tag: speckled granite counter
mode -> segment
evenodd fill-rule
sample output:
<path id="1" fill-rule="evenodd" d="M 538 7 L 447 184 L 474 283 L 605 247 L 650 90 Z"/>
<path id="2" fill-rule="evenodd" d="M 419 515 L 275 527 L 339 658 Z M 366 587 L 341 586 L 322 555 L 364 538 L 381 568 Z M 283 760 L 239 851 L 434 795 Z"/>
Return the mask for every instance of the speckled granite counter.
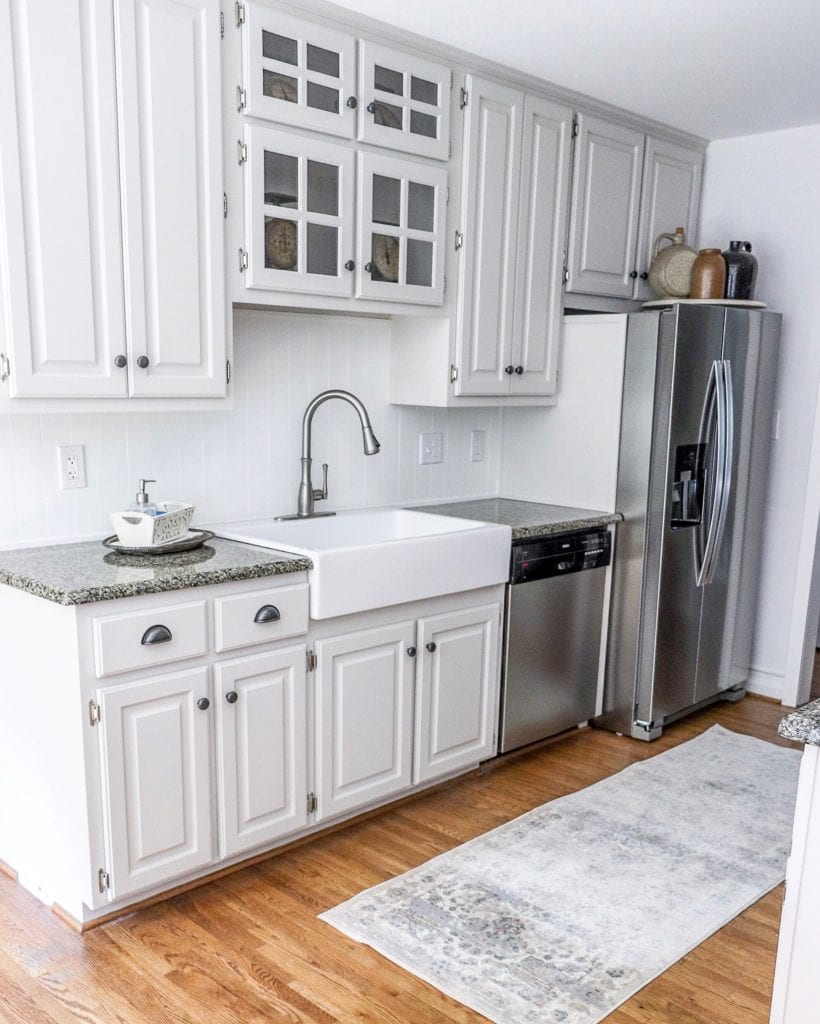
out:
<path id="1" fill-rule="evenodd" d="M 55 545 L 0 551 L 0 582 L 62 605 L 75 605 L 278 575 L 308 570 L 313 567 L 310 559 L 273 550 L 216 538 L 204 546 L 186 553 L 160 556 L 127 556 L 109 552 L 98 542 Z"/>
<path id="2" fill-rule="evenodd" d="M 562 533 L 576 530 L 593 529 L 622 521 L 623 517 L 619 514 L 502 498 L 487 499 L 423 506 L 414 510 L 511 526 L 513 540 Z"/>
<path id="3" fill-rule="evenodd" d="M 817 699 L 795 710 L 782 719 L 778 728 L 778 732 L 782 737 L 807 744 L 820 746 L 820 699 Z"/>

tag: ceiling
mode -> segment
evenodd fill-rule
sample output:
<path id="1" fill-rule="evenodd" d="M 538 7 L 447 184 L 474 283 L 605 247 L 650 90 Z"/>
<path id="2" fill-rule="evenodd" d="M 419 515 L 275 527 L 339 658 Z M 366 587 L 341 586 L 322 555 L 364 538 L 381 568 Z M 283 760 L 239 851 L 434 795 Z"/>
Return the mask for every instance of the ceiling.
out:
<path id="1" fill-rule="evenodd" d="M 516 0 L 346 0 L 342 6 L 513 67 L 709 139 L 745 135 L 820 122 L 820 9 L 816 0 L 789 0 L 785 5 L 772 0 Z"/>

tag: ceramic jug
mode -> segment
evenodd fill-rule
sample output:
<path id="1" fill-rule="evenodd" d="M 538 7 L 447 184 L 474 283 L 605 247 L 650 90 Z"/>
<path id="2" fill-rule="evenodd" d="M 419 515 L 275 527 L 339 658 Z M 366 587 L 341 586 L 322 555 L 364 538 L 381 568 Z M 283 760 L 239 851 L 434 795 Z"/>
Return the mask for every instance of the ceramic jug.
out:
<path id="1" fill-rule="evenodd" d="M 726 281 L 726 264 L 719 249 L 715 248 L 700 249 L 692 269 L 690 292 L 690 297 L 694 299 L 723 299 Z"/>
<path id="2" fill-rule="evenodd" d="M 677 227 L 675 233 L 663 233 L 656 238 L 653 248 L 653 257 L 649 272 L 649 285 L 660 298 L 671 297 L 682 298 L 689 295 L 692 266 L 697 256 L 695 250 L 685 244 L 685 232 L 683 227 Z M 667 239 L 671 244 L 660 248 Z"/>
<path id="3" fill-rule="evenodd" d="M 727 277 L 725 291 L 725 298 L 740 300 L 753 300 L 757 274 L 757 260 L 751 251 L 751 242 L 731 241 L 729 250 L 722 252 L 727 268 Z"/>

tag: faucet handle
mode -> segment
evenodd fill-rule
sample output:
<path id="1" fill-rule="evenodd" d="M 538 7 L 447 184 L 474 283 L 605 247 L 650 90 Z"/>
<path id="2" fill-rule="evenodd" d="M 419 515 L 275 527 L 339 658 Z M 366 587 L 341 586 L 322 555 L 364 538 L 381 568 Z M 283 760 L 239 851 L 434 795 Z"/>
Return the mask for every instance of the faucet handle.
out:
<path id="1" fill-rule="evenodd" d="M 328 463 L 322 463 L 323 475 L 323 485 L 322 489 L 314 489 L 313 494 L 314 501 L 327 499 L 328 495 Z"/>

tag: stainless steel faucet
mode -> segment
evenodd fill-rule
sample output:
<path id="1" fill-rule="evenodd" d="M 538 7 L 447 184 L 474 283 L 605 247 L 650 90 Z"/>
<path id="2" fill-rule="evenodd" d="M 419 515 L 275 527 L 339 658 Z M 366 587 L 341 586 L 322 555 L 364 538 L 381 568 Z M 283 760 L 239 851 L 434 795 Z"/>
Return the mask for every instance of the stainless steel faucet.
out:
<path id="1" fill-rule="evenodd" d="M 332 389 L 323 392 L 314 397 L 308 405 L 303 416 L 302 433 L 301 478 L 298 495 L 297 510 L 295 514 L 275 517 L 279 520 L 286 520 L 335 515 L 335 512 L 318 512 L 314 510 L 315 502 L 326 499 L 328 495 L 327 483 L 328 463 L 323 463 L 323 488 L 314 490 L 311 476 L 312 456 L 312 419 L 319 406 L 332 399 L 340 399 L 351 404 L 359 416 L 362 430 L 364 455 L 373 455 L 379 452 L 380 444 L 375 435 L 365 406 L 356 396 L 349 392 L 337 389 Z"/>

